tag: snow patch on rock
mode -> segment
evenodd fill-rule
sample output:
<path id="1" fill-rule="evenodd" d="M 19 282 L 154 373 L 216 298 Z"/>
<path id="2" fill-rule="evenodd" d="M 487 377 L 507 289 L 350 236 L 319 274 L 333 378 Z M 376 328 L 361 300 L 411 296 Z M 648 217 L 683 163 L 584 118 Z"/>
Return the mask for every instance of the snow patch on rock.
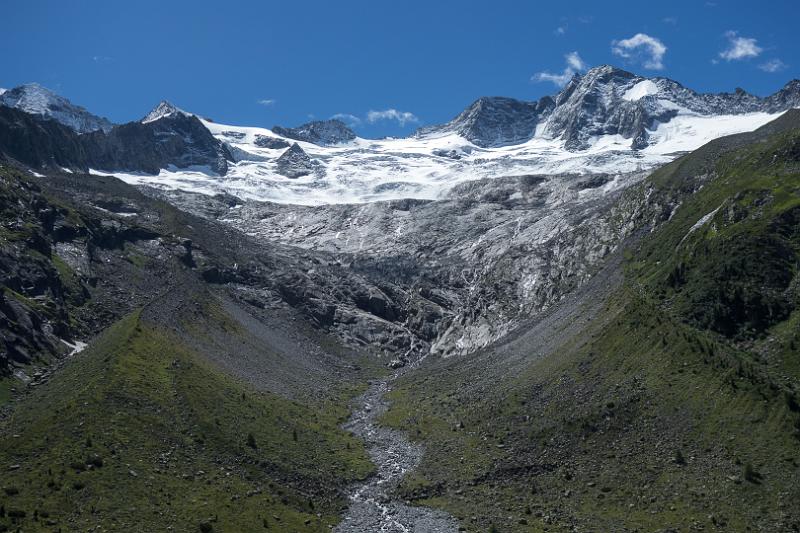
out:
<path id="1" fill-rule="evenodd" d="M 625 92 L 622 97 L 624 100 L 631 101 L 637 101 L 646 96 L 650 95 L 654 95 L 658 93 L 658 87 L 652 80 L 643 80 L 632 87 Z"/>

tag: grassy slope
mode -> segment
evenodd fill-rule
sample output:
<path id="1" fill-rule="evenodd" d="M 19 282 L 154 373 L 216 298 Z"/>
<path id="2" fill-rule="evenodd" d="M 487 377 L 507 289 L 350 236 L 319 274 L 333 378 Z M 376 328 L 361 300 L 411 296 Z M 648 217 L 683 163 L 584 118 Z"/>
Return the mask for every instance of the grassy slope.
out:
<path id="1" fill-rule="evenodd" d="M 364 476 L 373 468 L 359 442 L 339 429 L 347 410 L 328 402 L 310 407 L 270 394 L 256 392 L 218 372 L 182 345 L 182 340 L 133 314 L 111 327 L 83 353 L 18 405 L 0 440 L 0 465 L 3 471 L 0 493 L 0 527 L 22 525 L 23 530 L 85 529 L 98 525 L 108 530 L 147 531 L 159 530 L 196 531 L 208 525 L 217 531 L 251 531 L 265 527 L 283 531 L 323 531 L 337 521 L 342 502 L 336 489 Z M 26 518 L 11 517 L 23 510 Z M 341 391 L 343 397 L 355 391 Z"/>
<path id="2" fill-rule="evenodd" d="M 407 497 L 451 510 L 471 530 L 528 531 L 571 530 L 574 525 L 600 530 L 641 530 L 700 527 L 741 531 L 753 526 L 786 531 L 800 524 L 800 453 L 798 399 L 800 387 L 800 312 L 798 284 L 800 180 L 798 150 L 800 135 L 796 130 L 727 155 L 716 164 L 717 176 L 685 201 L 670 222 L 646 239 L 627 261 L 625 285 L 610 300 L 603 315 L 587 325 L 584 333 L 543 359 L 532 356 L 526 372 L 489 385 L 485 394 L 477 398 L 469 382 L 480 381 L 480 368 L 456 369 L 470 361 L 435 364 L 427 377 L 410 374 L 397 385 L 385 422 L 407 430 L 429 446 L 422 467 L 402 487 Z M 659 190 L 684 187 L 677 176 L 695 163 L 685 159 L 656 172 L 648 182 Z M 697 220 L 723 205 L 708 223 L 685 237 Z"/>

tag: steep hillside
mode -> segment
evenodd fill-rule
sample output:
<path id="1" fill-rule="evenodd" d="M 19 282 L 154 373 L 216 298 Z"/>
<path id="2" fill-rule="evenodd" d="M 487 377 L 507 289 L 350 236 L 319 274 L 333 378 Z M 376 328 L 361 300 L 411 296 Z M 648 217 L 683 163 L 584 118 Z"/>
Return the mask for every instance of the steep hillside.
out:
<path id="1" fill-rule="evenodd" d="M 60 372 L 28 394 L 1 430 L 0 462 L 4 465 L 1 528 L 85 530 L 99 526 L 107 530 L 244 531 L 264 528 L 288 531 L 325 531 L 338 521 L 342 490 L 352 481 L 363 477 L 373 469 L 359 442 L 337 427 L 347 416 L 338 395 L 352 394 L 352 385 L 345 376 L 326 400 L 302 403 L 262 389 L 256 375 L 251 385 L 224 375 L 197 343 L 213 346 L 214 342 L 251 343 L 252 325 L 233 318 L 215 298 L 199 289 L 184 288 L 170 293 L 114 324 Z M 191 316 L 175 319 L 176 300 Z M 229 360 L 239 356 L 228 352 Z"/>
<path id="2" fill-rule="evenodd" d="M 800 493 L 800 358 L 798 268 L 800 261 L 800 133 L 794 116 L 754 134 L 720 140 L 659 170 L 620 201 L 621 211 L 648 204 L 639 217 L 658 222 L 654 232 L 630 243 L 624 261 L 624 281 L 616 277 L 614 262 L 580 291 L 500 343 L 466 358 L 433 361 L 398 381 L 385 422 L 409 431 L 429 449 L 418 472 L 404 482 L 403 497 L 450 510 L 469 530 L 526 531 L 592 529 L 611 530 L 696 529 L 788 531 L 800 527 L 796 503 Z"/>
<path id="3" fill-rule="evenodd" d="M 0 486 L 0 530 L 83 529 L 100 525 L 109 530 L 170 527 L 177 531 L 225 531 L 269 527 L 299 531 L 322 531 L 338 521 L 347 487 L 373 470 L 361 443 L 338 427 L 346 420 L 348 400 L 365 387 L 366 379 L 380 373 L 380 362 L 320 329 L 314 312 L 326 306 L 324 293 L 309 303 L 315 283 L 301 274 L 315 264 L 321 280 L 336 280 L 340 289 L 361 290 L 356 279 L 332 274 L 317 256 L 300 258 L 277 246 L 265 251 L 233 229 L 198 218 L 147 197 L 116 179 L 64 173 L 37 179 L 9 166 L 0 168 L 2 201 L 0 332 L 0 459 L 4 472 Z"/>

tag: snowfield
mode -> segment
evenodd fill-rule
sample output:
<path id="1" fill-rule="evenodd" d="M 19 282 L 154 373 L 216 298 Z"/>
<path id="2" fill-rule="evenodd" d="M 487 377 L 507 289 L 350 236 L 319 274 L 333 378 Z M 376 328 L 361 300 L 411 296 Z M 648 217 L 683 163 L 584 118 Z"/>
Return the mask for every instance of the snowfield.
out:
<path id="1" fill-rule="evenodd" d="M 618 135 L 595 136 L 588 150 L 573 152 L 564 149 L 564 140 L 548 138 L 540 127 L 532 140 L 520 144 L 495 148 L 480 148 L 455 133 L 432 134 L 406 138 L 373 140 L 358 138 L 345 144 L 324 146 L 298 141 L 299 146 L 313 159 L 320 163 L 320 172 L 293 179 L 277 174 L 275 162 L 286 149 L 263 148 L 256 144 L 257 135 L 284 139 L 265 128 L 234 126 L 202 121 L 214 136 L 228 145 L 236 159 L 225 176 L 219 176 L 207 168 L 167 169 L 156 175 L 113 173 L 118 177 L 131 184 L 183 190 L 207 194 L 227 193 L 243 198 L 287 204 L 308 205 L 359 203 L 406 198 L 434 200 L 440 198 L 457 183 L 478 179 L 527 174 L 590 173 L 625 174 L 655 168 L 718 137 L 753 130 L 777 118 L 779 114 L 757 113 L 734 115 L 702 116 L 680 108 L 678 115 L 667 123 L 659 124 L 650 132 L 650 145 L 638 152 L 630 148 L 631 140 Z M 625 95 L 626 99 L 637 99 L 653 93 L 652 81 L 646 80 L 633 86 Z"/>

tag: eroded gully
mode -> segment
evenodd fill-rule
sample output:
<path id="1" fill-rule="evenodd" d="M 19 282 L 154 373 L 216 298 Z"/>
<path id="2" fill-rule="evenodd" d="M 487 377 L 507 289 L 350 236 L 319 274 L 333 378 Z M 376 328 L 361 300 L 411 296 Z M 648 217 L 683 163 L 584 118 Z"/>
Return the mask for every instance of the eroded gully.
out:
<path id="1" fill-rule="evenodd" d="M 420 445 L 412 443 L 404 432 L 380 426 L 377 421 L 388 408 L 388 402 L 384 396 L 391 390 L 391 383 L 402 374 L 402 370 L 387 378 L 371 382 L 367 391 L 356 399 L 351 417 L 343 427 L 362 439 L 371 458 L 377 468 L 376 473 L 368 479 L 353 486 L 349 491 L 350 505 L 342 521 L 334 531 L 341 533 L 373 533 L 377 532 L 394 533 L 431 533 L 458 532 L 458 522 L 446 512 L 429 508 L 408 505 L 393 496 L 393 491 L 405 475 L 419 465 L 424 451 Z"/>

